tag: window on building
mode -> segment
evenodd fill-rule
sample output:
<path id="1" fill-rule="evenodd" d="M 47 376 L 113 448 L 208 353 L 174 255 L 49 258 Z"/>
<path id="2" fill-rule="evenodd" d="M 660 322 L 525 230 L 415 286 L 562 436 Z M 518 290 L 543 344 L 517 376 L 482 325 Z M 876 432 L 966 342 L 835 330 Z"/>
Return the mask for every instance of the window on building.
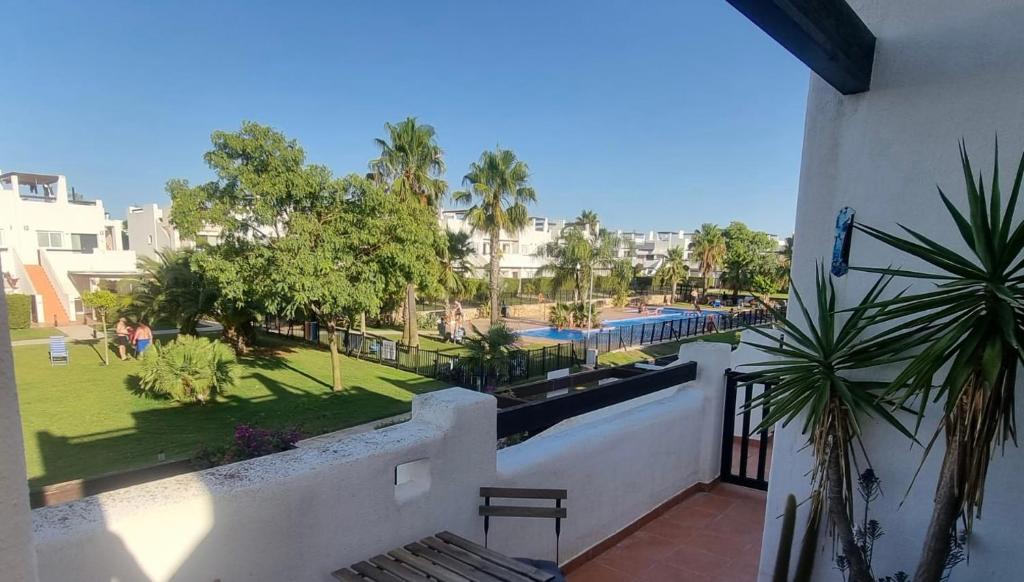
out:
<path id="1" fill-rule="evenodd" d="M 534 218 L 534 230 L 538 232 L 544 232 L 545 230 L 546 220 L 543 218 Z"/>
<path id="2" fill-rule="evenodd" d="M 670 237 L 670 233 L 658 233 L 658 240 L 661 241 L 668 241 Z"/>
<path id="3" fill-rule="evenodd" d="M 72 250 L 84 252 L 91 252 L 98 247 L 98 237 L 96 234 L 88 233 L 71 233 L 71 246 Z"/>
<path id="4" fill-rule="evenodd" d="M 490 255 L 490 243 L 483 243 L 482 246 L 482 255 Z"/>
<path id="5" fill-rule="evenodd" d="M 153 235 L 148 235 L 147 237 L 147 241 L 150 246 L 152 246 L 153 242 Z"/>
<path id="6" fill-rule="evenodd" d="M 62 233 L 58 231 L 37 231 L 37 243 L 39 247 L 46 248 L 63 248 L 63 242 Z"/>

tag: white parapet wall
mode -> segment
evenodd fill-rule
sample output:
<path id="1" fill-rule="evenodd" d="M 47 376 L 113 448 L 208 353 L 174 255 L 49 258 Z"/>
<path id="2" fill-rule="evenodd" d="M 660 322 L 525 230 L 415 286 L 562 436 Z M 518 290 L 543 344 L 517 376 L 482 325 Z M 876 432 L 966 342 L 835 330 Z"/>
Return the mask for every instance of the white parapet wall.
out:
<path id="1" fill-rule="evenodd" d="M 523 443 L 498 451 L 498 486 L 567 489 L 567 519 L 563 522 L 559 556 L 563 562 L 578 555 L 617 532 L 693 485 L 712 482 L 719 474 L 725 369 L 729 364 L 730 345 L 700 342 L 688 345 L 681 358 L 698 363 L 698 377 L 695 381 L 568 420 Z M 555 559 L 554 520 L 497 519 L 492 520 L 490 539 L 492 547 L 508 554 Z"/>
<path id="2" fill-rule="evenodd" d="M 569 490 L 561 556 L 563 562 L 594 546 L 690 487 L 717 478 L 721 443 L 724 373 L 730 362 L 729 345 L 698 342 L 688 347 L 683 356 L 699 364 L 695 381 L 569 420 L 519 445 L 496 451 L 496 399 L 456 387 L 416 397 L 409 422 L 341 439 L 315 443 L 287 452 L 132 487 L 33 512 L 40 580 L 134 581 L 251 580 L 329 580 L 333 570 L 445 529 L 483 542 L 483 522 L 478 513 L 480 486 L 561 488 Z M 550 559 L 554 554 L 553 523 L 549 520 L 495 520 L 490 547 L 511 554 Z"/>

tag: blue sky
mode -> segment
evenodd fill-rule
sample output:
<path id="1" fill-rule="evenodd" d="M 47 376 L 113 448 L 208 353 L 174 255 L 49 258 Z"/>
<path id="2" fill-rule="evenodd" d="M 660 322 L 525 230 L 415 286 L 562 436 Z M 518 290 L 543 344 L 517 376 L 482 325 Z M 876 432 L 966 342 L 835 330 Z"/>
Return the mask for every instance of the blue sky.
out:
<path id="1" fill-rule="evenodd" d="M 211 176 L 201 159 L 213 129 L 236 129 L 244 119 L 269 124 L 299 140 L 311 161 L 326 164 L 336 173 L 364 172 L 384 123 L 413 115 L 435 126 L 447 159 L 449 183 L 457 186 L 470 162 L 495 144 L 514 149 L 530 166 L 539 198 L 533 214 L 572 218 L 583 208 L 595 209 L 609 228 L 691 229 L 703 222 L 744 221 L 754 227 L 785 234 L 793 228 L 808 72 L 806 68 L 722 0 L 615 1 L 411 2 L 23 2 L 7 4 L 0 46 L 6 87 L 0 93 L 0 169 L 64 173 L 80 193 L 101 198 L 114 216 L 122 216 L 127 204 L 168 200 L 162 185 L 174 176 L 202 182 Z"/>

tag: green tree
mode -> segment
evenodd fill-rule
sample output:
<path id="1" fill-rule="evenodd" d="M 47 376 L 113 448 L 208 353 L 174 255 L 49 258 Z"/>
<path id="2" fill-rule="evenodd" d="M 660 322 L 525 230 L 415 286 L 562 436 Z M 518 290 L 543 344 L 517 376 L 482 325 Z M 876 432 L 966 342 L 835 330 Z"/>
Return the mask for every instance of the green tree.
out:
<path id="1" fill-rule="evenodd" d="M 490 240 L 490 321 L 493 326 L 499 319 L 500 269 L 501 249 L 500 238 L 503 231 L 511 235 L 518 233 L 527 225 L 528 217 L 526 205 L 536 201 L 536 192 L 529 184 L 529 169 L 525 162 L 519 160 L 511 150 L 498 148 L 493 151 L 484 151 L 477 162 L 473 162 L 463 180 L 464 190 L 453 193 L 454 201 L 461 204 L 472 204 L 467 213 L 468 223 L 474 231 L 486 233 Z"/>
<path id="2" fill-rule="evenodd" d="M 775 253 L 776 243 L 772 237 L 765 233 L 752 230 L 742 222 L 734 221 L 723 232 L 725 240 L 726 252 L 724 257 L 722 278 L 724 283 L 732 289 L 733 298 L 737 300 L 740 290 L 750 289 L 755 275 L 774 276 L 776 271 L 777 254 Z"/>
<path id="3" fill-rule="evenodd" d="M 143 257 L 139 259 L 138 264 L 141 274 L 133 287 L 129 312 L 136 317 L 152 321 L 159 319 L 174 322 L 181 334 L 195 335 L 198 324 L 202 317 L 209 316 L 217 296 L 217 289 L 208 283 L 202 273 L 194 269 L 191 263 L 193 251 L 166 251 L 157 251 L 157 258 Z"/>
<path id="4" fill-rule="evenodd" d="M 675 303 L 675 294 L 677 285 L 679 281 L 688 275 L 689 268 L 686 264 L 685 259 L 685 253 L 683 247 L 677 246 L 669 249 L 665 260 L 655 274 L 655 279 L 662 285 L 666 283 L 670 284 L 671 288 L 670 293 L 670 303 Z"/>
<path id="5" fill-rule="evenodd" d="M 703 294 L 706 298 L 710 280 L 711 274 L 719 268 L 726 253 L 726 242 L 721 229 L 716 224 L 704 223 L 694 234 L 692 251 L 697 257 L 703 280 Z"/>
<path id="6" fill-rule="evenodd" d="M 583 210 L 577 218 L 575 219 L 574 224 L 580 228 L 592 238 L 597 236 L 599 228 L 599 219 L 597 213 L 591 210 Z"/>
<path id="7" fill-rule="evenodd" d="M 100 317 L 102 328 L 104 352 L 104 365 L 109 365 L 109 345 L 107 333 L 107 325 L 108 317 L 116 316 L 128 304 L 128 299 L 124 296 L 105 289 L 99 289 L 94 291 L 84 292 L 81 297 L 84 305 L 92 309 Z"/>
<path id="8" fill-rule="evenodd" d="M 438 209 L 442 199 L 447 190 L 447 183 L 442 177 L 445 171 L 443 152 L 436 140 L 436 132 L 432 126 L 420 123 L 412 116 L 396 124 L 385 123 L 386 139 L 377 138 L 375 142 L 380 151 L 380 156 L 369 163 L 376 182 L 384 185 L 392 192 L 409 202 L 417 202 L 422 206 Z M 404 322 L 402 342 L 409 346 L 418 346 L 416 303 L 417 282 L 414 277 L 406 281 L 403 318 Z"/>

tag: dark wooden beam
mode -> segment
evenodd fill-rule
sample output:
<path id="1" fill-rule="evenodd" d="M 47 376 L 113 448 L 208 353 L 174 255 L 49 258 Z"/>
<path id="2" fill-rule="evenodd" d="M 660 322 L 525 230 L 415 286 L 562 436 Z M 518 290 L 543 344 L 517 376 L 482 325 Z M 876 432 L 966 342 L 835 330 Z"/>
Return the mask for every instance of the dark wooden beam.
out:
<path id="1" fill-rule="evenodd" d="M 726 0 L 733 6 L 808 66 L 823 79 L 844 95 L 866 92 L 870 86 L 876 38 L 845 0 Z"/>

